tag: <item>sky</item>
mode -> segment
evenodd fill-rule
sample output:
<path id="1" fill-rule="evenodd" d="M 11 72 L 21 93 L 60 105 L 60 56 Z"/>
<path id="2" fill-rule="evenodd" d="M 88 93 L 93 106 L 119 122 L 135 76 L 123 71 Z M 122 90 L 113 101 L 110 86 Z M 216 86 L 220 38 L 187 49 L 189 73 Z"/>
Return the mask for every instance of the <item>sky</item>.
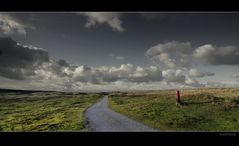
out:
<path id="1" fill-rule="evenodd" d="M 239 13 L 199 12 L 66 12 L 0 12 L 0 88 L 32 90 L 82 91 L 102 91 L 147 90 L 210 87 L 234 87 L 239 85 L 239 17 Z"/>

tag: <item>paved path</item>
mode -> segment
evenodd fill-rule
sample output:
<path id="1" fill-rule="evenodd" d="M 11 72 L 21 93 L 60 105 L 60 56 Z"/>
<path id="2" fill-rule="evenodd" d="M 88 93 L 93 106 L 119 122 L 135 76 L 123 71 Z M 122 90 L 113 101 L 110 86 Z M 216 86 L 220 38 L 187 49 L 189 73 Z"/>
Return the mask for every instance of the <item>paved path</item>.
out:
<path id="1" fill-rule="evenodd" d="M 157 131 L 153 129 L 127 117 L 123 115 L 113 111 L 112 110 L 108 108 L 108 96 L 104 96 L 103 99 L 95 104 L 86 111 L 85 116 L 88 123 L 88 129 L 89 127 L 90 131 L 103 132 L 101 131 L 110 132 L 116 132 L 123 131 L 127 132 L 136 131 L 140 132 Z"/>

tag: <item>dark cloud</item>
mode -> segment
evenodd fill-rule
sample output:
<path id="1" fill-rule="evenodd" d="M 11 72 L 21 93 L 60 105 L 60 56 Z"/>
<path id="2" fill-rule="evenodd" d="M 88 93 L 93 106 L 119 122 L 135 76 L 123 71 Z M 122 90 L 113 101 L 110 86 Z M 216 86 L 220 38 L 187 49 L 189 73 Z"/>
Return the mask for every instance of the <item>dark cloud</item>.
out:
<path id="1" fill-rule="evenodd" d="M 193 55 L 194 55 L 194 57 L 198 59 L 202 62 L 207 64 L 218 65 L 238 65 L 239 63 L 239 48 L 234 46 L 230 46 L 220 47 L 214 46 L 210 44 L 206 44 L 206 45 L 201 46 L 197 48 L 196 49 Z"/>
<path id="2" fill-rule="evenodd" d="M 30 66 L 35 66 L 39 65 L 44 62 L 48 62 L 49 60 L 48 52 L 42 49 L 30 46 L 25 46 L 18 43 L 10 38 L 0 38 L 0 47 L 2 51 L 3 54 L 0 59 L 0 63 L 1 67 L 11 67 L 24 68 Z"/>
<path id="3" fill-rule="evenodd" d="M 67 67 L 69 66 L 69 63 L 66 61 L 62 59 L 61 59 L 57 61 L 60 66 Z"/>
<path id="4" fill-rule="evenodd" d="M 18 79 L 22 79 L 24 78 L 24 74 L 28 75 L 30 74 L 34 74 L 33 70 L 43 63 L 49 61 L 49 59 L 48 52 L 42 49 L 31 46 L 25 46 L 18 43 L 10 38 L 0 38 L 0 49 L 2 53 L 0 57 L 0 75 L 9 78 Z"/>

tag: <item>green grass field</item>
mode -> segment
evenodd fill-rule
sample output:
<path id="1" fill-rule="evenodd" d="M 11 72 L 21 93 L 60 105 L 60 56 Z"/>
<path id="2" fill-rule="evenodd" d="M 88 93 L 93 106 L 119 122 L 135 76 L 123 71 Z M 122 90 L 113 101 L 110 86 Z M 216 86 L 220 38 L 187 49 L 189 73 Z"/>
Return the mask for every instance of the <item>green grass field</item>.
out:
<path id="1" fill-rule="evenodd" d="M 175 101 L 175 91 L 173 90 L 152 91 L 122 92 L 111 93 L 109 97 L 109 106 L 114 110 L 130 117 L 161 131 L 239 131 L 239 88 L 234 88 L 226 89 L 220 88 L 205 89 L 188 89 L 180 90 L 182 102 L 181 106 L 176 106 Z M 84 119 L 84 111 L 93 104 L 103 97 L 101 94 L 86 94 L 74 93 L 52 92 L 0 92 L 0 131 L 87 131 Z"/>
<path id="2" fill-rule="evenodd" d="M 86 109 L 102 97 L 98 94 L 75 94 L 71 93 L 49 92 L 30 92 L 28 93 L 11 92 L 7 93 L 0 93 L 0 131 L 86 131 L 83 114 Z"/>
<path id="3" fill-rule="evenodd" d="M 175 99 L 175 91 L 171 90 L 157 91 L 137 92 L 119 93 L 111 94 L 110 99 L 110 108 L 118 112 L 128 116 L 154 128 L 158 129 L 161 131 L 239 131 L 239 89 L 234 88 L 226 89 L 211 89 L 201 89 L 183 90 L 181 91 L 182 105 L 180 106 L 176 106 Z"/>

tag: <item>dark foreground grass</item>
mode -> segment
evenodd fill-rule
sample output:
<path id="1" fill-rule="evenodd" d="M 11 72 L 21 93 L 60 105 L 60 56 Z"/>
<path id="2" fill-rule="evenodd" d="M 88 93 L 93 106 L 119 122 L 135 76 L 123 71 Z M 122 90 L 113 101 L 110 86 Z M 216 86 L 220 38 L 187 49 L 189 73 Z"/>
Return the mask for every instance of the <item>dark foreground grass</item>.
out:
<path id="1" fill-rule="evenodd" d="M 193 94 L 184 94 L 182 97 L 182 106 L 176 106 L 175 101 L 175 92 L 169 90 L 167 91 L 157 92 L 157 94 L 148 94 L 138 93 L 134 94 L 130 93 L 110 95 L 110 108 L 116 111 L 126 115 L 143 123 L 157 129 L 161 131 L 239 131 L 239 97 L 219 97 L 206 93 L 201 92 Z M 187 93 L 187 90 L 183 91 Z"/>
<path id="2" fill-rule="evenodd" d="M 78 94 L 54 92 L 36 92 L 28 93 L 11 92 L 7 93 L 0 93 L 0 131 L 86 131 L 85 126 L 83 114 L 86 109 L 98 100 L 101 96 L 97 94 Z"/>

